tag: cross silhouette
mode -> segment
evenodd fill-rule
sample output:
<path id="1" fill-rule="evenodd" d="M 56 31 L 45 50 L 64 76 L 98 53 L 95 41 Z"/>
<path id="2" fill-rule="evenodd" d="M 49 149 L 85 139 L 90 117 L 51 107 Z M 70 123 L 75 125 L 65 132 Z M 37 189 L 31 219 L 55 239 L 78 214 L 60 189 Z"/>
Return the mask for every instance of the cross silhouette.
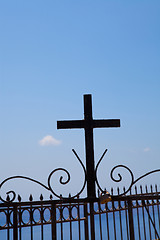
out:
<path id="1" fill-rule="evenodd" d="M 85 132 L 85 139 L 86 159 L 86 169 L 87 177 L 86 175 L 87 185 L 87 196 L 90 197 L 96 197 L 96 191 L 95 184 L 96 178 L 95 173 L 94 152 L 93 133 L 93 129 L 96 128 L 120 127 L 120 120 L 118 119 L 106 119 L 108 120 L 102 119 L 94 120 L 92 116 L 92 96 L 89 94 L 85 95 L 84 96 L 84 119 L 82 120 L 77 120 L 61 121 L 57 121 L 57 129 L 67 129 L 80 128 L 84 128 Z"/>

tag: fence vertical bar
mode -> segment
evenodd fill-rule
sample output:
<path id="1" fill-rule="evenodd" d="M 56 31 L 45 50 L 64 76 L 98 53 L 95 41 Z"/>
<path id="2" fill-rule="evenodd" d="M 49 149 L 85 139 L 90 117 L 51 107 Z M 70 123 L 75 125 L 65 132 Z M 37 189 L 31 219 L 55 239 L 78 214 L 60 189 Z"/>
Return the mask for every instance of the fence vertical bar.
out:
<path id="1" fill-rule="evenodd" d="M 159 232 L 160 230 L 160 218 L 159 205 L 159 200 L 157 198 L 156 202 L 157 208 L 158 218 L 159 222 L 158 220 L 159 224 Z M 158 192 L 157 185 L 155 185 L 155 189 L 158 196 Z"/>
<path id="2" fill-rule="evenodd" d="M 121 236 L 121 240 L 123 240 L 122 226 L 122 222 L 121 213 L 121 203 L 122 202 L 118 201 L 119 213 L 119 220 L 120 228 Z"/>
<path id="3" fill-rule="evenodd" d="M 18 220 L 19 218 L 19 239 L 21 240 L 22 238 L 22 228 L 21 227 L 22 219 L 21 206 L 19 206 L 19 215 L 18 213 L 19 217 Z"/>
<path id="4" fill-rule="evenodd" d="M 18 228 L 17 213 L 17 207 L 15 204 L 13 207 L 13 240 L 18 240 Z"/>
<path id="5" fill-rule="evenodd" d="M 127 240 L 129 240 L 129 234 L 128 221 L 127 207 L 127 202 L 125 200 L 125 220 L 127 233 Z"/>
<path id="6" fill-rule="evenodd" d="M 91 236 L 91 240 L 95 240 L 95 230 L 94 215 L 94 203 L 92 202 L 90 202 L 90 226 Z"/>
<path id="7" fill-rule="evenodd" d="M 114 239 L 116 240 L 117 238 L 116 230 L 116 226 L 115 213 L 115 204 L 114 206 L 115 202 L 116 201 L 112 201 L 112 205 L 113 215 L 113 220 L 114 234 Z"/>
<path id="8" fill-rule="evenodd" d="M 132 200 L 130 199 L 127 200 L 128 206 L 128 210 L 129 224 L 130 239 L 131 240 L 135 240 L 134 234 L 134 230 L 133 217 L 132 204 Z"/>
<path id="9" fill-rule="evenodd" d="M 44 240 L 44 215 L 43 202 L 41 205 L 40 212 L 41 226 L 41 240 Z"/>
<path id="10" fill-rule="evenodd" d="M 129 240 L 129 233 L 128 224 L 128 220 L 127 207 L 127 201 L 124 201 L 125 213 L 125 220 L 126 224 L 127 236 L 127 240 Z M 124 186 L 123 189 L 124 193 L 126 191 Z"/>
<path id="11" fill-rule="evenodd" d="M 88 217 L 87 208 L 87 204 L 84 203 L 83 207 L 84 205 L 84 218 L 85 216 L 84 224 L 85 238 L 85 240 L 89 240 L 88 226 Z"/>
<path id="12" fill-rule="evenodd" d="M 9 229 L 10 223 L 10 214 L 9 209 L 10 209 L 8 205 L 7 210 L 7 226 L 8 224 L 7 233 L 7 240 L 11 239 L 10 238 L 10 227 Z"/>
<path id="13" fill-rule="evenodd" d="M 56 240 L 57 239 L 56 224 L 56 203 L 55 205 L 52 201 L 51 206 L 51 226 L 52 236 L 52 240 Z"/>
<path id="14" fill-rule="evenodd" d="M 59 207 L 60 215 L 60 221 L 61 227 L 60 225 L 61 229 L 61 240 L 63 240 L 63 210 L 62 205 L 61 203 Z"/>
<path id="15" fill-rule="evenodd" d="M 77 210 L 78 224 L 79 240 L 81 240 L 81 229 L 80 216 L 80 205 L 78 201 Z M 76 198 L 79 199 L 79 196 Z"/>
<path id="16" fill-rule="evenodd" d="M 33 215 L 32 204 L 31 202 L 30 209 L 30 228 L 31 232 L 30 230 L 31 236 L 31 240 L 33 240 L 33 224 L 32 226 L 33 222 Z"/>
<path id="17" fill-rule="evenodd" d="M 148 218 L 149 231 L 150 236 L 150 240 L 152 239 L 151 228 L 150 219 Z M 149 206 L 149 201 L 147 203 Z"/>
<path id="18" fill-rule="evenodd" d="M 137 199 L 136 202 L 136 206 L 137 218 L 138 228 L 138 232 L 139 240 L 141 240 L 141 236 L 140 225 L 140 218 L 139 213 L 140 209 L 139 211 L 139 204 Z"/>
<path id="19" fill-rule="evenodd" d="M 102 240 L 102 224 L 101 213 L 101 209 L 100 202 L 98 202 L 98 206 L 99 216 L 99 222 L 100 236 L 100 240 Z"/>
<path id="20" fill-rule="evenodd" d="M 69 219 L 70 221 L 69 220 L 70 230 L 70 240 L 72 240 L 72 211 L 71 204 L 70 202 L 68 207 L 69 209 Z"/>
<path id="21" fill-rule="evenodd" d="M 146 230 L 145 218 L 144 211 L 144 207 L 142 203 L 142 209 L 143 223 L 143 229 L 144 235 L 144 239 L 147 240 L 146 237 L 146 232 L 145 228 Z"/>
<path id="22" fill-rule="evenodd" d="M 108 239 L 110 239 L 109 228 L 109 223 L 108 214 L 109 210 L 108 206 L 108 202 L 106 203 L 105 203 L 106 217 L 107 231 L 107 235 Z"/>

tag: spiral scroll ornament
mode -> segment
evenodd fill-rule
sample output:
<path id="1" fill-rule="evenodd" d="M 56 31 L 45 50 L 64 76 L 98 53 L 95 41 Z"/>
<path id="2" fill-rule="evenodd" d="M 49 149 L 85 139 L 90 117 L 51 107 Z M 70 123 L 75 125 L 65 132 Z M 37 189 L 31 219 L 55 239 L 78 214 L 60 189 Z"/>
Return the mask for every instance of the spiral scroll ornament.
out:
<path id="1" fill-rule="evenodd" d="M 99 181 L 98 180 L 97 174 L 98 168 L 107 151 L 107 149 L 105 149 L 105 150 L 98 162 L 96 166 L 95 171 L 96 180 L 95 180 L 98 188 L 102 193 L 105 192 L 100 185 Z"/>
<path id="2" fill-rule="evenodd" d="M 84 166 L 81 160 L 78 155 L 74 149 L 71 149 L 78 160 L 83 169 L 84 173 L 84 180 L 83 185 L 80 191 L 75 195 L 68 197 L 63 197 L 55 192 L 53 189 L 53 187 L 51 185 L 51 179 L 54 173 L 62 171 L 66 176 L 66 179 L 63 178 L 65 177 L 61 175 L 59 179 L 59 183 L 63 185 L 65 185 L 69 183 L 71 178 L 70 174 L 67 170 L 63 168 L 59 168 L 55 169 L 49 174 L 47 183 L 49 184 L 47 185 L 45 185 L 39 181 L 36 180 L 32 178 L 23 176 L 14 176 L 7 178 L 0 183 L 0 190 L 1 190 L 5 183 L 12 180 L 17 179 L 24 179 L 35 183 L 39 185 L 50 192 L 51 193 L 58 198 L 63 199 L 74 198 L 80 195 L 83 191 L 85 187 L 86 183 L 86 171 Z M 12 202 L 16 199 L 16 195 L 15 191 L 11 190 L 7 192 L 6 193 L 6 201 L 1 195 L 0 197 L 0 201 L 5 202 Z"/>
<path id="3" fill-rule="evenodd" d="M 123 193 L 116 195 L 113 196 L 121 196 L 125 195 L 130 191 L 133 186 L 134 185 L 139 181 L 147 176 L 157 172 L 160 172 L 160 169 L 153 170 L 149 172 L 148 172 L 145 174 L 136 179 L 135 180 L 134 175 L 130 168 L 124 165 L 118 165 L 114 167 L 113 168 L 111 171 L 110 175 L 111 179 L 115 182 L 121 182 L 123 180 L 123 176 L 119 173 L 117 174 L 118 176 L 118 178 L 115 178 L 114 175 L 115 170 L 122 168 L 127 169 L 127 170 L 129 173 L 131 177 L 131 180 L 129 186 Z"/>
<path id="4" fill-rule="evenodd" d="M 130 176 L 130 182 L 128 188 L 120 194 L 119 192 L 117 195 L 111 195 L 114 196 L 121 196 L 126 195 L 137 182 L 149 175 L 153 174 L 157 172 L 160 172 L 160 169 L 153 170 L 141 176 L 136 179 L 135 178 L 133 173 L 130 168 L 126 166 L 121 164 L 114 167 L 113 168 L 110 173 L 110 176 L 113 181 L 117 183 L 119 183 L 123 181 L 123 177 L 121 173 L 119 171 L 117 174 L 117 170 L 123 169 L 127 170 Z M 99 160 L 97 164 L 95 169 L 96 181 L 97 186 L 101 193 L 105 193 L 106 192 L 101 186 L 98 180 L 97 174 L 99 166 L 107 151 L 107 149 L 106 149 Z"/>

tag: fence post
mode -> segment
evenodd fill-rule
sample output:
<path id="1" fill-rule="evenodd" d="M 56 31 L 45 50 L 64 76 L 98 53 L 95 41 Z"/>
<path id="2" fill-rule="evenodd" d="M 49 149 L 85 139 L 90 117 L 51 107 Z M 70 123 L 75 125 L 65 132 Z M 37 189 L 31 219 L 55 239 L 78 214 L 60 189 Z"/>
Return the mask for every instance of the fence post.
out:
<path id="1" fill-rule="evenodd" d="M 129 223 L 129 228 L 130 236 L 130 240 L 135 240 L 134 234 L 134 230 L 133 217 L 132 200 L 130 199 L 127 200 L 128 205 L 128 209 Z"/>
<path id="2" fill-rule="evenodd" d="M 89 240 L 88 226 L 88 216 L 87 207 L 87 203 L 84 203 L 83 208 L 84 206 L 84 218 L 85 216 L 84 224 L 85 236 L 85 240 Z"/>
<path id="3" fill-rule="evenodd" d="M 92 202 L 90 202 L 90 224 L 91 236 L 91 240 L 95 240 L 95 230 L 94 215 L 94 203 Z"/>
<path id="4" fill-rule="evenodd" d="M 52 202 L 51 205 L 51 222 L 52 236 L 52 240 L 56 240 L 57 239 L 56 228 L 56 204 Z"/>
<path id="5" fill-rule="evenodd" d="M 17 213 L 17 207 L 15 204 L 13 207 L 13 240 L 18 240 L 18 228 Z"/>

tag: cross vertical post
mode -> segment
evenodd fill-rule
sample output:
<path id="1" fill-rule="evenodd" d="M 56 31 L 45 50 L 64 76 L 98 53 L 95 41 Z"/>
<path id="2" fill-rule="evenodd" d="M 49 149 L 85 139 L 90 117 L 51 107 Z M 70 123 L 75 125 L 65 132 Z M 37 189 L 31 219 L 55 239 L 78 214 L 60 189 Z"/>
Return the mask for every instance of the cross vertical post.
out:
<path id="1" fill-rule="evenodd" d="M 93 132 L 93 127 L 92 108 L 92 102 L 91 95 L 84 95 L 84 111 L 85 129 L 85 141 L 86 159 L 86 164 L 87 182 L 87 195 L 91 197 L 95 197 L 96 196 L 95 183 L 95 172 L 94 155 L 94 151 Z"/>

